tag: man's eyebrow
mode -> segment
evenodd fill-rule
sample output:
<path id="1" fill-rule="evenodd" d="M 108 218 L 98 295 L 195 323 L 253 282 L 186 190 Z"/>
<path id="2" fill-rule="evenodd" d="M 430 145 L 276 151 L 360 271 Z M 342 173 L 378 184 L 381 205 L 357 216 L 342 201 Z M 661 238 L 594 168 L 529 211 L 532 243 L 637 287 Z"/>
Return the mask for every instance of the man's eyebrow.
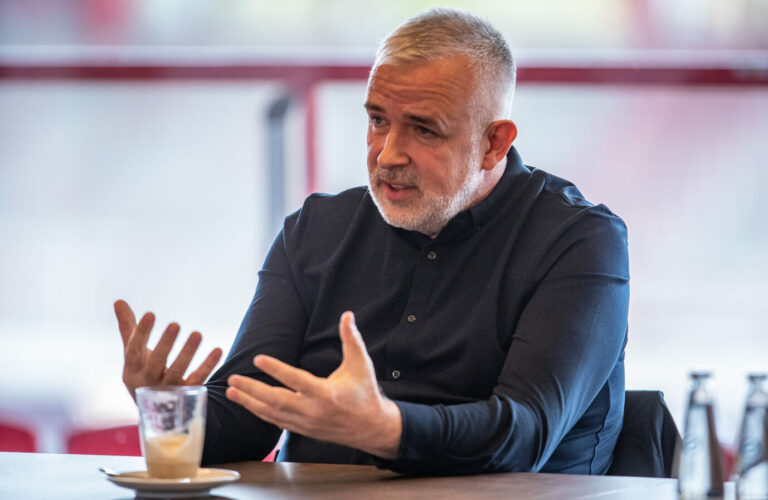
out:
<path id="1" fill-rule="evenodd" d="M 418 115 L 410 113 L 407 113 L 402 116 L 408 120 L 425 126 L 439 130 L 443 129 L 439 120 L 433 117 Z M 364 104 L 364 106 L 368 112 L 369 111 L 380 113 L 385 113 L 385 109 L 380 106 L 369 101 Z"/>
<path id="2" fill-rule="evenodd" d="M 409 120 L 426 126 L 440 129 L 441 127 L 439 121 L 435 118 L 417 115 L 411 114 L 405 114 L 404 117 Z"/>

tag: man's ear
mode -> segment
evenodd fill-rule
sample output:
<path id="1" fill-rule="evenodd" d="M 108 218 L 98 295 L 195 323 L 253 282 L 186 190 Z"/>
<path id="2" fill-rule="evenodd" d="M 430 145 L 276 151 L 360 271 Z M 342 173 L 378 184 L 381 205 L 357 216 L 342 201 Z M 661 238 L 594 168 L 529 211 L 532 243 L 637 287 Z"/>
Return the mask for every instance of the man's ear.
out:
<path id="1" fill-rule="evenodd" d="M 490 124 L 486 132 L 487 149 L 483 159 L 482 168 L 486 170 L 491 170 L 505 157 L 517 135 L 517 128 L 514 122 L 510 120 L 499 120 Z"/>

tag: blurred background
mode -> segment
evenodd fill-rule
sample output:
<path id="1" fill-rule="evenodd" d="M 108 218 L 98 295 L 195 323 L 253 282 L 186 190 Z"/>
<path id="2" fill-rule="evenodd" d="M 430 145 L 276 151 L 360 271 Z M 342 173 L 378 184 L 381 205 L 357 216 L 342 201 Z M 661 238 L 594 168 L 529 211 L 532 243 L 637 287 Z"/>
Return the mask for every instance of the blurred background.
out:
<path id="1" fill-rule="evenodd" d="M 151 309 L 158 317 L 151 345 L 168 322 L 179 321 L 183 332 L 202 331 L 204 352 L 220 345 L 227 353 L 256 285 L 259 266 L 284 216 L 298 208 L 309 191 L 335 192 L 365 182 L 365 79 L 378 41 L 404 19 L 436 3 L 427 1 L 358 2 L 350 0 L 227 1 L 199 0 L 90 0 L 86 1 L 0 0 L 0 419 L 33 428 L 39 451 L 64 452 L 67 435 L 76 429 L 136 422 L 136 409 L 121 383 L 122 346 L 111 308 L 115 299 L 125 298 L 139 314 Z M 662 390 L 681 429 L 689 370 L 703 368 L 714 371 L 721 441 L 733 443 L 746 391 L 746 372 L 768 369 L 768 223 L 768 199 L 762 191 L 768 180 L 768 0 L 541 0 L 439 1 L 440 5 L 467 8 L 491 21 L 506 35 L 518 59 L 520 79 L 513 109 L 520 132 L 516 145 L 526 163 L 573 181 L 591 201 L 604 203 L 625 220 L 629 229 L 631 270 L 630 339 L 627 348 L 627 388 Z"/>

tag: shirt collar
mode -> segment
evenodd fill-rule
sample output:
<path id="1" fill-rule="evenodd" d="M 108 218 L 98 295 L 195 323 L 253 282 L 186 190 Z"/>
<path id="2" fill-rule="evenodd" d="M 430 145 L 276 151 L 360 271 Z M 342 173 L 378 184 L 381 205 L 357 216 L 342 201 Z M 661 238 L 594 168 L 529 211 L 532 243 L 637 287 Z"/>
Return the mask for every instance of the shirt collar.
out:
<path id="1" fill-rule="evenodd" d="M 502 199 L 506 199 L 511 192 L 514 185 L 519 185 L 520 179 L 530 175 L 530 170 L 523 164 L 520 156 L 513 145 L 510 149 L 507 155 L 507 164 L 502 177 L 489 195 L 474 206 L 467 210 L 472 216 L 475 225 L 481 224 L 493 214 L 493 210 L 499 203 Z"/>
<path id="2" fill-rule="evenodd" d="M 502 177 L 490 193 L 476 205 L 456 215 L 440 233 L 436 239 L 444 241 L 452 241 L 462 239 L 470 235 L 489 218 L 494 214 L 502 201 L 508 199 L 512 193 L 515 186 L 519 186 L 523 179 L 530 175 L 530 170 L 523 164 L 520 156 L 514 147 L 511 147 L 507 155 L 507 163 Z"/>

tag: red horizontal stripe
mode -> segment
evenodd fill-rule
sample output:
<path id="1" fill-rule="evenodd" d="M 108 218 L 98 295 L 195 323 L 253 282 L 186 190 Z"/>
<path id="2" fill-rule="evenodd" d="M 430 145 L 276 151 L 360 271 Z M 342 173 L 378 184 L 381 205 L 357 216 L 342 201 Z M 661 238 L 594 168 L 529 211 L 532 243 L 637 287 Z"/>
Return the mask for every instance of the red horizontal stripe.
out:
<path id="1" fill-rule="evenodd" d="M 332 80 L 353 81 L 363 81 L 367 79 L 370 67 L 366 65 L 285 65 L 267 64 L 215 65 L 147 65 L 133 64 L 111 65 L 81 64 L 30 64 L 0 63 L 0 80 L 115 80 L 126 81 L 181 80 L 274 80 L 285 81 L 300 85 Z M 641 66 L 554 66 L 524 66 L 518 68 L 518 81 L 522 83 L 583 84 L 615 84 L 622 85 L 645 84 L 696 85 L 768 85 L 768 67 L 753 68 Z"/>
<path id="2" fill-rule="evenodd" d="M 261 65 L 166 65 L 52 65 L 0 64 L 0 79 L 22 79 L 45 80 L 54 79 L 77 80 L 248 80 L 252 79 L 305 81 L 334 80 L 356 80 L 367 79 L 369 67 L 361 66 Z"/>

